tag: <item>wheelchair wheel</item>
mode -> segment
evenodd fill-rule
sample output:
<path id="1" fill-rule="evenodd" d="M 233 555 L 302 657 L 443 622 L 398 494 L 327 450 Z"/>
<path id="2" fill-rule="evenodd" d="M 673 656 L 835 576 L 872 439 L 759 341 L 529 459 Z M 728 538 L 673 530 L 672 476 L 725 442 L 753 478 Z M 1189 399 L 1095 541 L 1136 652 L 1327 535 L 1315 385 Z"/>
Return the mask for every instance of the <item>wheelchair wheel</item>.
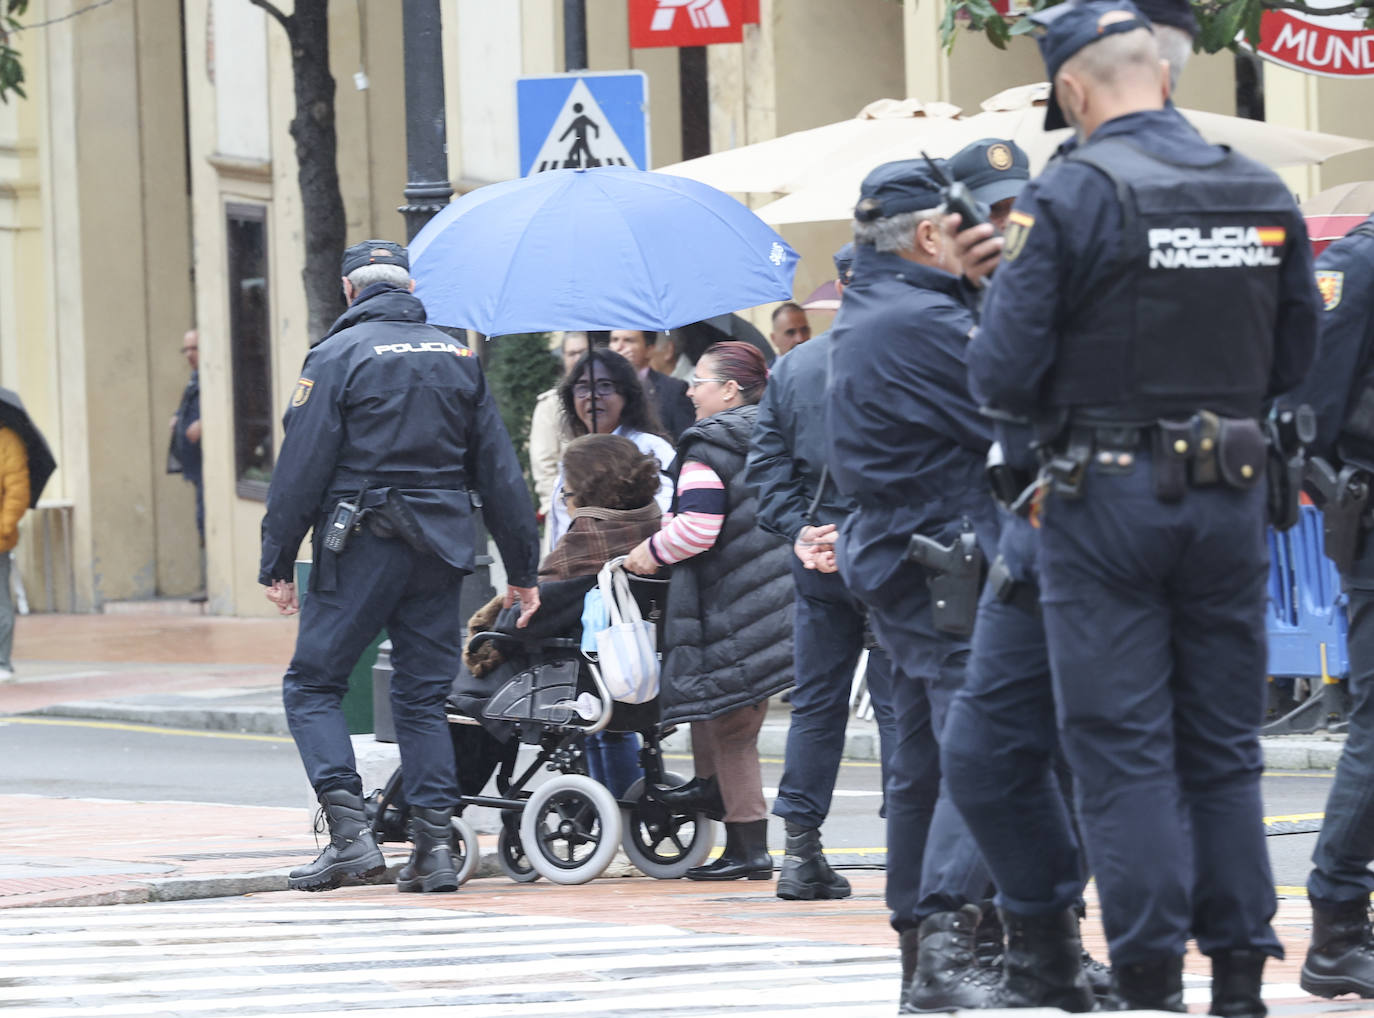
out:
<path id="1" fill-rule="evenodd" d="M 539 879 L 539 874 L 530 863 L 521 842 L 518 821 L 503 821 L 498 842 L 497 856 L 498 864 L 503 872 L 511 879 L 519 883 L 530 883 Z"/>
<path id="2" fill-rule="evenodd" d="M 459 886 L 471 879 L 477 869 L 480 861 L 480 851 L 476 831 L 466 820 L 458 815 L 451 818 L 451 829 L 450 842 Z"/>
<path id="3" fill-rule="evenodd" d="M 620 842 L 621 820 L 618 804 L 607 788 L 586 775 L 562 774 L 552 778 L 534 790 L 522 813 L 520 832 L 522 846 L 532 867 L 542 876 L 558 884 L 581 884 L 599 876 L 608 866 Z"/>
<path id="4" fill-rule="evenodd" d="M 716 823 L 703 813 L 691 814 L 674 813 L 667 807 L 645 797 L 645 780 L 641 777 L 628 789 L 624 798 L 633 801 L 635 805 L 621 808 L 623 827 L 622 846 L 630 861 L 643 873 L 657 879 L 678 879 L 689 869 L 704 863 L 714 845 L 716 837 Z M 663 775 L 664 783 L 670 787 L 680 785 L 687 780 L 680 775 L 669 772 Z"/>

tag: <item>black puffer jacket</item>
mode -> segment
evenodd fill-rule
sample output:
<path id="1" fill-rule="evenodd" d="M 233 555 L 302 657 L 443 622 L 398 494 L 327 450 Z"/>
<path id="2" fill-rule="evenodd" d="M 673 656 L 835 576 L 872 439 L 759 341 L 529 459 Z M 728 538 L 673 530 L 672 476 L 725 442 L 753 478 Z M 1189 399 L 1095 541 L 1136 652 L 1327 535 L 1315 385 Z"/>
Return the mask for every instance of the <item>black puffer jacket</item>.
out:
<path id="1" fill-rule="evenodd" d="M 706 463 L 723 479 L 729 504 L 722 531 L 712 549 L 674 565 L 668 595 L 662 697 L 664 723 L 712 719 L 739 707 L 757 703 L 793 684 L 792 631 L 794 588 L 789 562 L 791 550 L 784 540 L 755 526 L 756 494 L 742 476 L 758 407 L 744 406 L 718 413 L 690 427 L 679 439 L 677 459 L 670 473 L 677 474 L 688 459 Z"/>

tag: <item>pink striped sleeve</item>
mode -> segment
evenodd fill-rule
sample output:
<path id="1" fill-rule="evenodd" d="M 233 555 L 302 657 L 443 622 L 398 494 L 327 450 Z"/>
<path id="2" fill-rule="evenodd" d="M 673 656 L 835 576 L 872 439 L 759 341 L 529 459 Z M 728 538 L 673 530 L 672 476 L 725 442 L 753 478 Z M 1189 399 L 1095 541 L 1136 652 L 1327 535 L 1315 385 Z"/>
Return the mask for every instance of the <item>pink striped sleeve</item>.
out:
<path id="1" fill-rule="evenodd" d="M 720 477 L 708 466 L 698 461 L 689 461 L 684 464 L 677 484 L 677 511 L 650 543 L 650 549 L 655 558 L 663 564 L 674 564 L 713 548 L 722 528 L 727 506 L 725 487 Z"/>

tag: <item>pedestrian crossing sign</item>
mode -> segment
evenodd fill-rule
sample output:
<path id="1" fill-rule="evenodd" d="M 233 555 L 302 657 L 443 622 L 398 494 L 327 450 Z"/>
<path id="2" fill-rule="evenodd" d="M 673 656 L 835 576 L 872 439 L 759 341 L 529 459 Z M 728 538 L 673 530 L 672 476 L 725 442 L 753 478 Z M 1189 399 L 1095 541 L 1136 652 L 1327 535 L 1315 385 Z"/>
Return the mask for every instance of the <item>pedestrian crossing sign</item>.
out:
<path id="1" fill-rule="evenodd" d="M 557 169 L 611 165 L 649 169 L 648 110 L 648 85 L 644 71 L 604 73 L 586 72 L 564 75 L 519 78 L 517 82 L 517 111 L 521 174 L 525 175 Z"/>

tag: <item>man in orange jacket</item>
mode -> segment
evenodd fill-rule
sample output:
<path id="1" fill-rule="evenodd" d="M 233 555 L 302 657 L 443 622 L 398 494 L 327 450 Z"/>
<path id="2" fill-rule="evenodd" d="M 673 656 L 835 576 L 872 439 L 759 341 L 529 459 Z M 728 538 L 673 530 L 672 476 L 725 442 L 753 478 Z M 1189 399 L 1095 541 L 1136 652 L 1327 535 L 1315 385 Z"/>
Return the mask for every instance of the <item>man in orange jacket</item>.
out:
<path id="1" fill-rule="evenodd" d="M 26 447 L 18 434 L 9 428 L 0 427 L 0 682 L 11 681 L 14 677 L 11 660 L 15 609 L 10 589 L 11 552 L 18 543 L 18 524 L 29 506 L 30 498 L 29 475 Z"/>

